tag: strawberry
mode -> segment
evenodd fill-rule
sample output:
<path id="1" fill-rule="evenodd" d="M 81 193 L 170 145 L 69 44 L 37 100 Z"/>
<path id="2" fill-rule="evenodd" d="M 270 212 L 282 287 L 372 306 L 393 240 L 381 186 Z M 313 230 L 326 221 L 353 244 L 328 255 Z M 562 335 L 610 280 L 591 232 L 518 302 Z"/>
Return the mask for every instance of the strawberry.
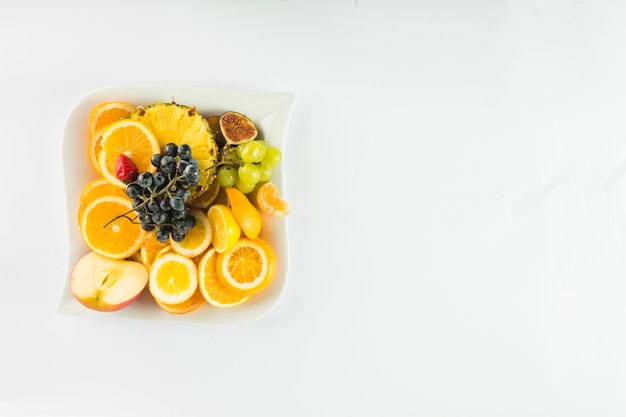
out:
<path id="1" fill-rule="evenodd" d="M 120 154 L 116 159 L 115 174 L 118 179 L 126 183 L 130 183 L 136 179 L 138 175 L 138 170 L 136 166 L 132 160 L 124 154 Z"/>

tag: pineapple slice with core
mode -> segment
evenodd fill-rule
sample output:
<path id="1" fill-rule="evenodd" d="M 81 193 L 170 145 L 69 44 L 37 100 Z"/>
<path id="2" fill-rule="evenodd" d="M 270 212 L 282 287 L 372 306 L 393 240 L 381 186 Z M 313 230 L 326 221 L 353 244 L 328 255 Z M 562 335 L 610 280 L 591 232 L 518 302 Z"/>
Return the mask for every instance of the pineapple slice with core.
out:
<path id="1" fill-rule="evenodd" d="M 214 174 L 218 151 L 214 136 L 208 125 L 207 120 L 192 107 L 176 104 L 173 99 L 171 103 L 156 103 L 146 107 L 138 106 L 136 111 L 131 114 L 131 118 L 142 123 L 150 129 L 160 144 L 162 150 L 166 144 L 173 142 L 179 145 L 186 143 L 192 148 L 192 157 L 196 159 L 201 173 L 201 179 L 196 189 L 192 191 L 192 195 L 199 195 L 208 189 Z"/>

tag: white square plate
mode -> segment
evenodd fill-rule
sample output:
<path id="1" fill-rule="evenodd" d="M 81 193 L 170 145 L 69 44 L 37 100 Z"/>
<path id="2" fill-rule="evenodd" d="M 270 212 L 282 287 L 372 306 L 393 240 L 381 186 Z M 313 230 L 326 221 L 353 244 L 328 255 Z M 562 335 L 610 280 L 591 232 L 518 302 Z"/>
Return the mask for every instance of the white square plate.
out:
<path id="1" fill-rule="evenodd" d="M 169 314 L 158 307 L 147 290 L 131 305 L 119 311 L 106 313 L 89 310 L 75 300 L 70 290 L 69 279 L 74 264 L 88 250 L 81 237 L 77 222 L 77 211 L 81 190 L 88 182 L 97 177 L 88 161 L 87 152 L 88 138 L 88 122 L 91 109 L 99 103 L 107 101 L 124 101 L 134 105 L 146 106 L 158 102 L 168 102 L 174 99 L 177 103 L 191 106 L 195 105 L 202 115 L 220 114 L 230 109 L 245 114 L 255 122 L 262 137 L 270 144 L 284 151 L 288 123 L 295 99 L 292 93 L 239 90 L 222 88 L 160 87 L 129 86 L 100 89 L 85 96 L 76 104 L 69 116 L 65 126 L 63 148 L 63 159 L 69 243 L 68 262 L 65 284 L 58 305 L 57 313 L 69 315 L 126 318 L 174 322 L 239 323 L 255 320 L 267 313 L 278 301 L 286 283 L 288 270 L 288 238 L 286 218 L 276 219 L 264 216 L 261 235 L 274 249 L 278 263 L 277 274 L 269 287 L 243 304 L 235 307 L 222 309 L 213 307 L 207 303 L 194 312 L 181 315 Z M 284 196 L 283 162 L 276 168 L 272 180 Z"/>

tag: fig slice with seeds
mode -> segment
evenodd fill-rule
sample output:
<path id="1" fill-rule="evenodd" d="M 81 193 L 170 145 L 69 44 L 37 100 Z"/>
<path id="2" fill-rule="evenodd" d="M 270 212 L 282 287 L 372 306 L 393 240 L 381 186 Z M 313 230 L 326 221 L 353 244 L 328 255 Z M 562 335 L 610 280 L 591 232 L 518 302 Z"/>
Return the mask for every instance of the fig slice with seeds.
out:
<path id="1" fill-rule="evenodd" d="M 254 140 L 258 136 L 258 131 L 254 123 L 245 115 L 234 111 L 224 112 L 220 117 L 219 122 L 220 131 L 227 143 L 236 145 Z"/>

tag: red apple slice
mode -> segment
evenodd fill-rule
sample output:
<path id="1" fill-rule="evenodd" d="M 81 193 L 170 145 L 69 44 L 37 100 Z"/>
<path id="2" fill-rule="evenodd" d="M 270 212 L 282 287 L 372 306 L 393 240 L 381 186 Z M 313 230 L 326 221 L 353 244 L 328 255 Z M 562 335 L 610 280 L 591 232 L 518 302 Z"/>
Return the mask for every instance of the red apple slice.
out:
<path id="1" fill-rule="evenodd" d="M 129 305 L 138 298 L 148 282 L 148 271 L 142 263 L 129 260 L 118 260 L 107 258 L 93 252 L 89 252 L 78 260 L 71 274 L 70 285 L 72 293 L 77 300 L 86 307 L 98 311 L 114 311 L 119 310 Z"/>

